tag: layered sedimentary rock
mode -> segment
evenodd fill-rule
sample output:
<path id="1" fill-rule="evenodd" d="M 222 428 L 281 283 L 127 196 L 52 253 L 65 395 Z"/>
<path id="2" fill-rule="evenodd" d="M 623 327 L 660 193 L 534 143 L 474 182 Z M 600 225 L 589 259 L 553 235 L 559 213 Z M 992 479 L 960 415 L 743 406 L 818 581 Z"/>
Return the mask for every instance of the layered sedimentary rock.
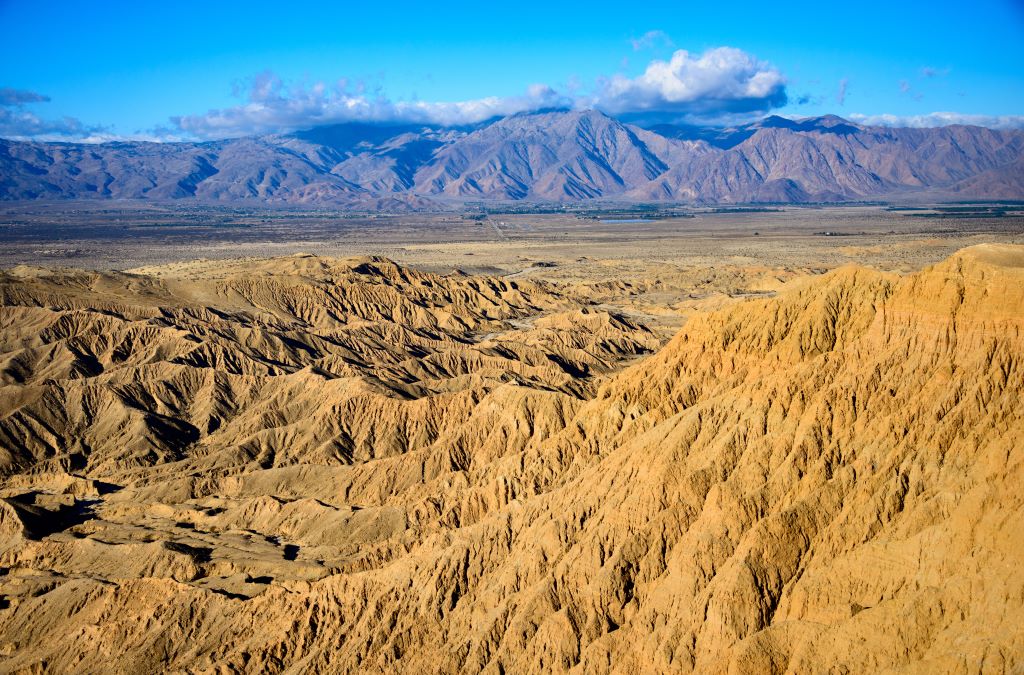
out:
<path id="1" fill-rule="evenodd" d="M 107 274 L 16 269 L 0 278 L 0 463 L 4 475 L 0 505 L 0 670 L 230 672 L 1011 672 L 1024 666 L 1024 510 L 1020 493 L 1024 439 L 1024 248 L 982 245 L 905 278 L 852 266 L 794 282 L 777 297 L 746 300 L 694 315 L 666 346 L 639 322 L 589 306 L 568 288 L 503 279 L 419 273 L 378 258 L 344 262 L 301 257 L 182 273 Z"/>

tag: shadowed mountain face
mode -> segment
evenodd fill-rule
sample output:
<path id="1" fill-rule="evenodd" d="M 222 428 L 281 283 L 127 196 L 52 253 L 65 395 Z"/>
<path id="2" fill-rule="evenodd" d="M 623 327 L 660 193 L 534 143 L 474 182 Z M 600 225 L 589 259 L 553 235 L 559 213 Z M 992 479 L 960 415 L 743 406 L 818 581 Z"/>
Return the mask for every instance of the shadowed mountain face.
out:
<path id="1" fill-rule="evenodd" d="M 1024 246 L 969 247 L 940 264 L 903 277 L 851 265 L 789 284 L 776 296 L 741 300 L 694 314 L 666 345 L 636 320 L 588 304 L 591 293 L 549 282 L 416 272 L 378 257 L 343 261 L 301 256 L 264 261 L 196 262 L 118 274 L 16 267 L 0 279 L 0 672 L 658 673 L 1019 672 L 1024 664 L 1024 494 Z"/>
<path id="2" fill-rule="evenodd" d="M 601 113 L 573 111 L 517 115 L 504 119 L 466 136 L 439 151 L 416 175 L 416 188 L 425 193 L 461 197 L 486 197 L 504 199 L 580 200 L 620 194 L 633 187 L 644 185 L 687 157 L 701 155 L 707 150 L 697 144 L 669 140 L 641 129 L 625 125 Z"/>
<path id="3" fill-rule="evenodd" d="M 708 203 L 844 201 L 883 198 L 1024 198 L 1019 166 L 1024 156 L 1024 133 L 958 125 L 928 130 L 863 127 L 834 116 L 797 120 L 772 116 L 754 124 L 725 130 L 661 125 L 648 130 L 618 121 L 599 112 L 563 110 L 514 115 L 472 128 L 444 128 L 347 124 L 295 133 L 201 143 L 116 143 L 97 145 L 0 141 L 0 200 L 106 198 L 143 199 L 191 199 L 226 202 L 247 200 L 360 208 L 417 208 L 454 200 L 576 201 L 607 197 L 630 200 Z"/>

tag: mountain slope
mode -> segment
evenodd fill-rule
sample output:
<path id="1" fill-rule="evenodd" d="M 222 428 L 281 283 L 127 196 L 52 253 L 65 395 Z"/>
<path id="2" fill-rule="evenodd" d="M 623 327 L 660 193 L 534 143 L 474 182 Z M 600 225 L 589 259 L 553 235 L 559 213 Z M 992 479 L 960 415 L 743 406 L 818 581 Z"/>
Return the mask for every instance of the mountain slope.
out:
<path id="1" fill-rule="evenodd" d="M 559 335 L 568 298 L 549 288 L 471 277 L 422 275 L 377 259 L 340 263 L 303 258 L 167 274 L 115 275 L 19 272 L 3 278 L 4 428 L 40 451 L 6 466 L 0 504 L 2 670 L 303 672 L 1010 672 L 1024 666 L 1024 504 L 1019 487 L 1024 477 L 1024 248 L 982 245 L 904 278 L 851 266 L 808 280 L 775 298 L 749 300 L 695 316 L 663 350 L 601 381 L 580 377 L 542 354 L 587 354 L 591 364 L 640 350 L 645 331 L 618 318 L 584 313 Z M 62 419 L 100 415 L 120 437 L 102 449 Z M 502 334 L 540 310 L 526 338 Z M 148 450 L 151 438 L 179 439 L 169 455 Z"/>
<path id="2" fill-rule="evenodd" d="M 618 194 L 660 176 L 678 156 L 695 152 L 694 144 L 667 141 L 641 129 L 624 125 L 596 111 L 564 111 L 515 115 L 497 122 L 462 138 L 437 152 L 431 162 L 416 173 L 416 187 L 420 192 L 460 197 L 476 197 L 506 199 L 578 200 Z"/>
<path id="3" fill-rule="evenodd" d="M 676 199 L 701 202 L 814 201 L 856 200 L 926 189 L 954 190 L 958 182 L 1012 165 L 1024 154 L 1024 133 L 963 126 L 934 129 L 887 129 L 856 126 L 835 116 L 799 123 L 772 117 L 761 124 L 736 131 L 722 142 L 728 149 L 678 164 L 649 184 L 630 193 L 637 199 Z M 1005 186 L 979 180 L 960 190 L 974 197 L 1005 196 Z"/>
<path id="4" fill-rule="evenodd" d="M 519 114 L 471 128 L 446 129 L 408 125 L 393 126 L 344 124 L 296 133 L 202 143 L 117 143 L 94 145 L 0 141 L 0 200 L 100 198 L 308 203 L 367 209 L 386 202 L 411 209 L 432 196 L 444 201 L 491 200 L 576 201 L 603 198 L 701 203 L 838 201 L 925 196 L 929 198 L 1022 198 L 1018 168 L 1024 153 L 1024 132 L 959 126 L 931 129 L 892 129 L 860 126 L 834 116 L 801 120 L 770 117 L 758 123 L 726 130 L 660 126 L 654 132 L 625 124 L 596 111 L 547 111 Z"/>
<path id="5" fill-rule="evenodd" d="M 0 142 L 0 186 L 6 199 L 81 198 L 144 199 L 197 199 L 221 201 L 252 200 L 293 202 L 332 201 L 343 203 L 367 194 L 365 189 L 324 171 L 323 167 L 302 155 L 263 139 L 247 138 L 202 144 L 119 143 L 90 145 Z"/>

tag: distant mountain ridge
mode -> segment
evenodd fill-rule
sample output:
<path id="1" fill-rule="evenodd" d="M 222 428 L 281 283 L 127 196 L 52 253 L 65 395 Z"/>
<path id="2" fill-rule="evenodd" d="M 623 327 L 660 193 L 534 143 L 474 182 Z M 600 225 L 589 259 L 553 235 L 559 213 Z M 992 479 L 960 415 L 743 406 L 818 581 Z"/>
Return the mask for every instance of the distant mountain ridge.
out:
<path id="1" fill-rule="evenodd" d="M 797 120 L 772 116 L 755 123 L 729 129 L 660 125 L 645 129 L 595 111 L 552 110 L 508 116 L 472 127 L 450 128 L 410 125 L 342 124 L 293 133 L 194 143 L 119 142 L 104 144 L 47 143 L 0 140 L 0 200 L 103 198 L 304 204 L 359 208 L 416 209 L 469 200 L 570 202 L 605 198 L 620 201 L 659 201 L 701 204 L 774 202 L 794 203 L 927 198 L 1024 199 L 1024 131 L 965 126 L 919 129 L 862 126 L 833 115 Z"/>

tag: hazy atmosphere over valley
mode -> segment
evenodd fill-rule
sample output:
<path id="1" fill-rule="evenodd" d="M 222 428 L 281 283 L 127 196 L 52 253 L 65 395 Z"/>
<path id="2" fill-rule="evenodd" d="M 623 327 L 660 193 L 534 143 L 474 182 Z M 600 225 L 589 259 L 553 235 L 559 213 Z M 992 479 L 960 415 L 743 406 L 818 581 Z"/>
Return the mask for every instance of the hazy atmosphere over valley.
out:
<path id="1" fill-rule="evenodd" d="M 1024 6 L 1014 0 L 846 5 L 659 2 L 636 5 L 426 3 L 31 3 L 0 2 L 0 369 L 0 673 L 778 673 L 1024 673 Z"/>

